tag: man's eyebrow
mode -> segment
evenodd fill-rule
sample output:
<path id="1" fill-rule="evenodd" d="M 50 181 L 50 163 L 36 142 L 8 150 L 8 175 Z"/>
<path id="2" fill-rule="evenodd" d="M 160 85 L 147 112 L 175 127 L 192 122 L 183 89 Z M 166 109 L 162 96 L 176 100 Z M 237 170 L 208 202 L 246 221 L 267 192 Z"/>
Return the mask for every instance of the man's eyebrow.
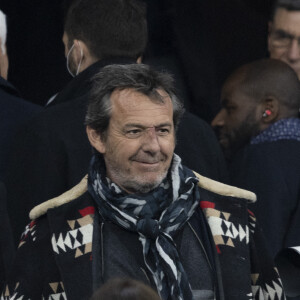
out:
<path id="1" fill-rule="evenodd" d="M 296 36 L 282 29 L 277 29 L 276 28 L 275 33 L 283 35 L 287 37 L 292 37 Z"/>
<path id="2" fill-rule="evenodd" d="M 129 123 L 124 126 L 124 129 L 134 128 L 138 128 L 143 129 L 149 128 L 149 126 L 145 126 L 137 123 Z M 171 127 L 172 125 L 172 123 L 168 122 L 164 123 L 162 123 L 155 126 L 154 126 L 155 128 L 166 127 Z"/>

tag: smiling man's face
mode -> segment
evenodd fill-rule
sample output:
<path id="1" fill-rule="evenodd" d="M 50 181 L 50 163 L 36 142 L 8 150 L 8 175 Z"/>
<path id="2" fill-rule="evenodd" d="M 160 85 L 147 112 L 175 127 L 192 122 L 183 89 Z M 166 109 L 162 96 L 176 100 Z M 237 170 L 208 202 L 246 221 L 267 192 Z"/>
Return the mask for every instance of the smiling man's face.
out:
<path id="1" fill-rule="evenodd" d="M 154 102 L 147 96 L 132 89 L 126 89 L 124 90 L 116 90 L 111 94 L 112 112 L 108 129 L 104 138 L 100 139 L 98 148 L 96 148 L 99 152 L 103 153 L 108 177 L 122 188 L 128 192 L 139 192 L 144 193 L 149 191 L 159 185 L 166 176 L 172 160 L 175 144 L 175 136 L 173 120 L 173 106 L 170 98 L 163 90 L 158 90 L 159 94 L 163 97 L 165 103 Z"/>

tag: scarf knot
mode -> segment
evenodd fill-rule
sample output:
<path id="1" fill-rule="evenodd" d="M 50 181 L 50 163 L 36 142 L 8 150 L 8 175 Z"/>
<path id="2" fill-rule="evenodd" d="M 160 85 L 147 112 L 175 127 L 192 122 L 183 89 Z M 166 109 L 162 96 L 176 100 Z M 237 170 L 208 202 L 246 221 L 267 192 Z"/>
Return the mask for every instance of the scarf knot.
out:
<path id="1" fill-rule="evenodd" d="M 154 219 L 147 217 L 146 218 L 140 219 L 137 222 L 137 232 L 138 232 L 147 238 L 152 239 L 150 240 L 155 240 L 161 232 L 161 226 L 160 226 L 158 221 Z"/>
<path id="2" fill-rule="evenodd" d="M 99 154 L 95 154 L 91 161 L 88 180 L 88 190 L 97 204 L 100 213 L 104 219 L 109 220 L 125 229 L 139 234 L 139 240 L 142 244 L 144 260 L 146 266 L 151 273 L 153 279 L 160 297 L 164 300 L 193 300 L 192 291 L 185 271 L 183 267 L 175 244 L 172 237 L 181 229 L 191 217 L 199 203 L 200 199 L 199 191 L 197 187 L 198 180 L 191 170 L 181 165 L 181 159 L 175 153 L 167 176 L 158 187 L 146 194 L 128 194 L 120 189 L 115 183 L 106 178 L 106 173 L 104 160 Z"/>

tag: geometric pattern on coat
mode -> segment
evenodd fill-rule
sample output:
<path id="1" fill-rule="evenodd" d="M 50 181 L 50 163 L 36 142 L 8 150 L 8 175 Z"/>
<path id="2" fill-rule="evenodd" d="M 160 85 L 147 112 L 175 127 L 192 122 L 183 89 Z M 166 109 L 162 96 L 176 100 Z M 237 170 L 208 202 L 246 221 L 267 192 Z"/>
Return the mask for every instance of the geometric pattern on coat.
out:
<path id="1" fill-rule="evenodd" d="M 48 291 L 50 292 L 45 294 L 49 295 L 45 298 L 46 297 L 41 298 L 44 300 L 67 300 L 67 298 L 64 289 L 63 282 L 51 282 L 53 283 L 49 283 L 49 287 L 51 291 Z"/>
<path id="2" fill-rule="evenodd" d="M 249 217 L 249 224 L 250 230 L 253 234 L 254 233 L 256 224 L 257 222 L 256 223 L 256 218 L 253 212 L 248 209 Z"/>
<path id="3" fill-rule="evenodd" d="M 19 248 L 25 244 L 29 239 L 29 238 L 34 242 L 36 238 L 35 236 L 36 230 L 35 232 L 36 222 L 37 221 L 33 220 L 26 226 L 24 231 L 21 236 L 20 242 L 18 246 L 18 248 Z"/>
<path id="4" fill-rule="evenodd" d="M 47 296 L 47 297 L 42 296 L 40 300 L 67 300 L 67 298 L 64 289 L 63 282 L 51 282 L 53 283 L 49 283 L 49 287 L 48 290 L 44 291 Z M 17 283 L 13 291 L 10 292 L 8 286 L 6 286 L 5 291 L 4 289 L 2 296 L 1 294 L 0 300 L 21 300 L 25 297 L 24 296 L 19 294 L 17 288 L 18 290 L 19 283 Z"/>
<path id="5" fill-rule="evenodd" d="M 234 247 L 235 239 L 239 243 L 245 242 L 244 243 L 249 245 L 249 228 L 246 224 L 244 226 L 240 224 L 236 225 L 230 221 L 231 214 L 215 209 L 215 204 L 211 202 L 205 201 L 201 201 L 201 208 L 202 208 L 210 226 L 212 233 L 217 249 L 218 253 L 220 253 L 219 245 Z"/>
<path id="6" fill-rule="evenodd" d="M 275 300 L 280 299 L 282 298 L 283 290 L 283 286 L 281 281 L 279 277 L 277 280 L 277 282 L 273 279 L 272 284 L 268 285 L 267 283 L 265 288 L 263 288 L 259 285 L 255 285 L 259 278 L 259 274 L 253 274 L 251 275 L 252 281 L 252 289 L 254 297 L 254 299 L 262 299 Z M 277 273 L 278 273 L 277 269 L 275 268 L 274 268 Z"/>
<path id="7" fill-rule="evenodd" d="M 18 295 L 17 288 L 18 290 L 19 282 L 17 282 L 13 290 L 11 291 L 9 291 L 9 287 L 7 285 L 4 289 L 2 294 L 1 295 L 0 300 L 7 300 L 11 299 L 18 300 L 22 300 L 23 296 Z"/>
<path id="8" fill-rule="evenodd" d="M 81 218 L 73 220 L 67 220 L 68 225 L 70 230 L 66 232 L 56 234 L 54 233 L 51 240 L 53 250 L 58 254 L 65 253 L 69 251 L 74 251 L 75 259 L 81 256 L 92 252 L 92 245 L 93 227 L 94 207 L 87 207 L 79 211 L 82 216 Z"/>

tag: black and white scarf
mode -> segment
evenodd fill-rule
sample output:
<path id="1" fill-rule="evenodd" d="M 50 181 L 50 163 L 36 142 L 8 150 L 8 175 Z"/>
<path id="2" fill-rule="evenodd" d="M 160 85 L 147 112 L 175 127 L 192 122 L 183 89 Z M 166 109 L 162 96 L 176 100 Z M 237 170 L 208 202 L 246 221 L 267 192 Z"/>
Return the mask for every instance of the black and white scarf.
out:
<path id="1" fill-rule="evenodd" d="M 174 234 L 183 227 L 192 215 L 200 200 L 199 193 L 197 186 L 198 180 L 195 176 L 192 171 L 181 165 L 181 159 L 174 153 L 173 161 L 168 176 L 159 186 L 150 192 L 145 194 L 129 194 L 123 191 L 114 183 L 109 180 L 105 175 L 105 168 L 103 159 L 100 155 L 96 154 L 92 157 L 89 173 L 88 186 L 88 190 L 98 205 L 100 213 L 104 219 L 108 219 L 127 230 L 133 231 L 139 233 L 139 239 L 143 247 L 143 254 L 145 263 L 152 275 L 160 296 L 164 300 L 189 300 L 193 299 L 191 288 L 186 274 L 181 263 L 173 238 Z"/>

